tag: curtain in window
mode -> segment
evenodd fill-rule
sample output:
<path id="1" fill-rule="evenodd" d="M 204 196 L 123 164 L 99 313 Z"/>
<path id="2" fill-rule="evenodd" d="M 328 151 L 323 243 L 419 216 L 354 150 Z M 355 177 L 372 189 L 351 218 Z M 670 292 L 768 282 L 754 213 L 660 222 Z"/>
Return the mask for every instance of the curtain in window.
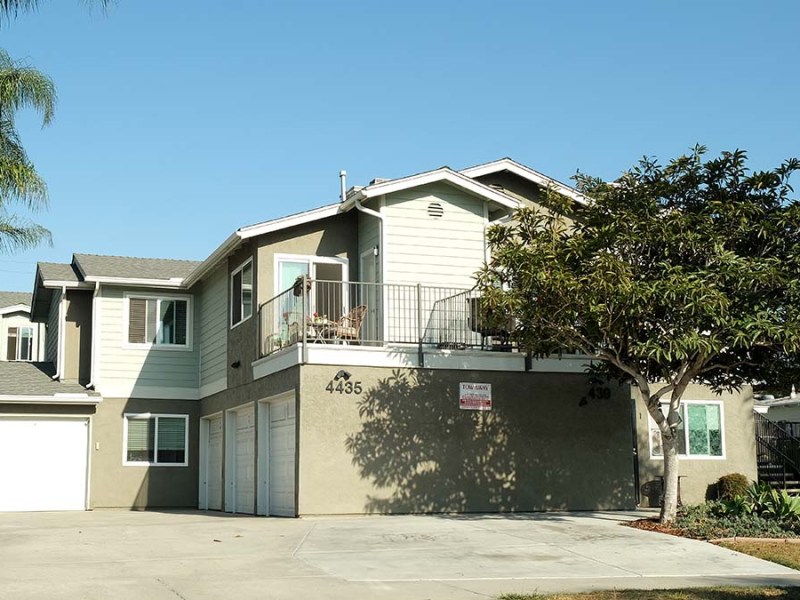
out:
<path id="1" fill-rule="evenodd" d="M 18 329 L 16 327 L 8 328 L 7 343 L 7 352 L 6 356 L 7 360 L 11 361 L 16 360 L 17 352 Z"/>
<path id="2" fill-rule="evenodd" d="M 721 456 L 722 452 L 721 443 L 721 422 L 719 405 L 713 404 L 691 404 L 687 406 L 690 455 Z"/>
<path id="3" fill-rule="evenodd" d="M 127 461 L 134 461 L 153 462 L 155 457 L 154 453 L 155 431 L 155 418 L 144 419 L 128 418 L 127 446 Z"/>
<path id="4" fill-rule="evenodd" d="M 185 448 L 186 420 L 181 417 L 159 417 L 158 422 L 158 441 L 157 462 L 162 463 L 181 463 L 185 462 Z"/>
<path id="5" fill-rule="evenodd" d="M 128 343 L 186 345 L 187 341 L 188 305 L 187 300 L 161 300 L 153 298 L 129 298 L 129 304 Z"/>
<path id="6" fill-rule="evenodd" d="M 252 263 L 250 263 L 242 269 L 241 274 L 241 317 L 243 320 L 252 316 L 253 309 L 252 305 L 253 297 L 253 280 Z"/>

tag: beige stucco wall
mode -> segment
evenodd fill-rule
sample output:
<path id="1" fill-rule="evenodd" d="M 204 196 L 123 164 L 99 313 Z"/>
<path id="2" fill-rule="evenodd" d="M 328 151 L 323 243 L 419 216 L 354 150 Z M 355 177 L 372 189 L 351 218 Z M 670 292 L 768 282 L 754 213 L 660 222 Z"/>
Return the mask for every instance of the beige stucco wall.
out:
<path id="1" fill-rule="evenodd" d="M 635 504 L 630 395 L 626 388 L 611 386 L 611 400 L 580 402 L 590 389 L 585 375 L 415 370 L 337 366 L 303 366 L 301 374 L 299 424 L 299 514 L 509 511 L 607 509 L 632 508 Z M 493 411 L 482 413 L 458 409 L 459 381 L 492 383 Z M 329 393 L 325 388 L 341 367 L 351 373 L 350 381 L 361 383 L 362 394 Z"/>
<path id="2" fill-rule="evenodd" d="M 92 304 L 93 296 L 92 292 L 69 290 L 67 295 L 64 331 L 64 371 L 61 378 L 66 381 L 76 381 L 82 384 L 88 384 L 91 379 L 92 323 Z"/>
<path id="3" fill-rule="evenodd" d="M 680 459 L 679 474 L 686 477 L 681 478 L 681 499 L 684 504 L 698 504 L 713 496 L 713 486 L 722 475 L 738 472 L 753 480 L 757 479 L 752 390 L 748 386 L 740 392 L 714 394 L 708 387 L 693 385 L 686 389 L 684 400 L 723 400 L 723 432 L 724 458 L 694 458 L 684 457 Z M 663 460 L 651 457 L 648 426 L 648 412 L 639 399 L 635 404 L 639 460 L 639 474 L 642 506 L 657 506 L 660 485 L 659 476 L 663 475 Z"/>
<path id="4" fill-rule="evenodd" d="M 198 482 L 197 459 L 198 455 L 199 401 L 173 400 L 110 399 L 104 398 L 92 420 L 92 429 L 90 449 L 91 472 L 90 501 L 91 508 L 129 508 L 196 507 Z M 172 414 L 189 415 L 189 445 L 188 450 L 189 466 L 123 466 L 123 414 L 128 413 Z"/>
<path id="5" fill-rule="evenodd" d="M 203 399 L 200 403 L 200 417 L 206 417 L 223 413 L 223 452 L 228 446 L 227 434 L 228 430 L 226 421 L 231 418 L 235 419 L 235 415 L 227 412 L 231 409 L 256 403 L 256 409 L 257 419 L 259 408 L 258 401 L 298 389 L 300 368 L 296 366 L 276 373 L 272 376 L 234 387 Z M 254 467 L 254 481 L 258 481 L 257 473 L 260 460 L 266 459 L 266 454 L 259 452 L 259 432 L 256 428 L 256 442 L 254 446 L 255 459 L 253 463 Z M 226 467 L 227 460 L 223 460 L 222 469 L 223 482 L 227 480 Z M 228 489 L 227 485 L 222 486 L 222 506 L 225 506 L 225 496 Z M 197 506 L 197 495 L 193 501 Z M 253 513 L 257 509 L 254 504 Z"/>

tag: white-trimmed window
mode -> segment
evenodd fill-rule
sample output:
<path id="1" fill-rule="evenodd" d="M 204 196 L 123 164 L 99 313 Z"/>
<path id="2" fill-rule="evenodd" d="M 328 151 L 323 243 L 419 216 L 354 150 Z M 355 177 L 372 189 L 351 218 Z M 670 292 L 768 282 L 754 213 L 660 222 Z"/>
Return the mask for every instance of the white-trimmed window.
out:
<path id="1" fill-rule="evenodd" d="M 191 348 L 191 330 L 190 297 L 164 297 L 130 294 L 125 297 L 126 313 L 126 323 L 125 340 L 128 345 L 135 346 L 187 349 Z"/>
<path id="2" fill-rule="evenodd" d="M 724 441 L 724 424 L 723 403 L 719 401 L 696 401 L 690 400 L 682 402 L 679 409 L 680 421 L 677 427 L 679 456 L 686 458 L 724 458 L 725 454 Z M 663 458 L 660 430 L 653 420 L 649 416 L 650 434 L 650 446 L 651 458 Z M 666 414 L 666 405 L 662 408 Z"/>
<path id="3" fill-rule="evenodd" d="M 10 327 L 7 331 L 7 351 L 6 356 L 8 361 L 32 361 L 33 337 L 33 327 Z"/>
<path id="4" fill-rule="evenodd" d="M 231 327 L 236 325 L 250 318 L 253 313 L 253 275 L 252 258 L 248 260 L 231 273 Z"/>
<path id="5" fill-rule="evenodd" d="M 126 414 L 124 416 L 124 430 L 123 465 L 188 466 L 188 415 L 158 414 Z"/>

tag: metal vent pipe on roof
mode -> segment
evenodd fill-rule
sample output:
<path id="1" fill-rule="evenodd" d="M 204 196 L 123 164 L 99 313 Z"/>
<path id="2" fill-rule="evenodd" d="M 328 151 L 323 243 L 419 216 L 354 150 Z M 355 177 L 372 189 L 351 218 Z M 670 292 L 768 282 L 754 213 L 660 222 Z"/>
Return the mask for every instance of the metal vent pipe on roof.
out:
<path id="1" fill-rule="evenodd" d="M 347 174 L 345 170 L 341 170 L 339 174 L 340 180 L 340 186 L 341 190 L 340 195 L 342 203 L 346 200 L 346 176 Z"/>

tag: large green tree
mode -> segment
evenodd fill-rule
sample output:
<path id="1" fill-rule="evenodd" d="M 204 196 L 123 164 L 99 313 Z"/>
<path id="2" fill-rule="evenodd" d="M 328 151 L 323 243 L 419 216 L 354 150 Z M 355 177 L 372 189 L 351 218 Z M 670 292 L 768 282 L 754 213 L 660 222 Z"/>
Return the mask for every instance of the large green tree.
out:
<path id="1" fill-rule="evenodd" d="M 576 176 L 577 187 L 589 200 L 579 204 L 549 191 L 542 200 L 542 207 L 521 209 L 513 223 L 492 228 L 488 236 L 493 260 L 479 276 L 489 314 L 513 315 L 518 323 L 516 334 L 521 345 L 540 357 L 566 350 L 579 351 L 595 361 L 595 370 L 630 383 L 660 430 L 664 456 L 665 492 L 661 521 L 673 520 L 677 509 L 679 407 L 687 386 L 697 382 L 718 390 L 733 389 L 759 381 L 772 373 L 775 365 L 795 363 L 800 344 L 800 204 L 790 199 L 789 177 L 800 165 L 795 158 L 773 170 L 750 172 L 744 151 L 727 152 L 704 162 L 705 148 L 699 146 L 665 166 L 646 158 L 612 183 L 583 175 Z"/>
<path id="2" fill-rule="evenodd" d="M 20 110 L 28 108 L 35 110 L 41 115 L 43 127 L 49 124 L 53 117 L 56 94 L 54 84 L 50 78 L 33 68 L 14 61 L 5 51 L 0 49 L 0 254 L 32 247 L 44 241 L 50 241 L 50 234 L 47 229 L 11 211 L 12 205 L 20 206 L 29 211 L 35 211 L 47 206 L 47 187 L 31 161 L 22 145 L 16 126 L 16 116 Z"/>

